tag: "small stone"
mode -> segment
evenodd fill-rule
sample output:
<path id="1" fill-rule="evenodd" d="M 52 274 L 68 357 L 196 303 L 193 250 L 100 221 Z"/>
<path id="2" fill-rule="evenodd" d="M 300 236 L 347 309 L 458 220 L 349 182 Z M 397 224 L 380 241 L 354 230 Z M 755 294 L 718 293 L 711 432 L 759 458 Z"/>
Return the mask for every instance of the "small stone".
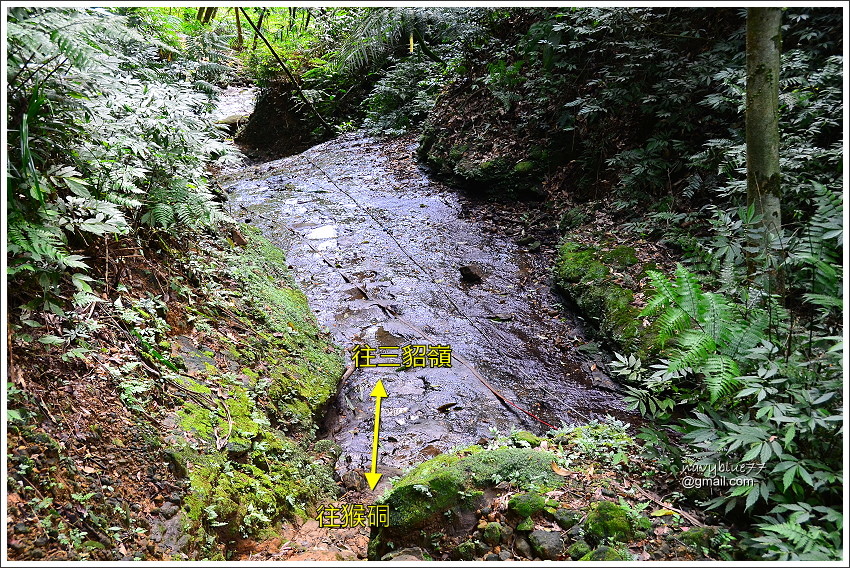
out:
<path id="1" fill-rule="evenodd" d="M 170 502 L 166 502 L 160 509 L 160 513 L 165 519 L 169 519 L 175 516 L 180 510 L 179 506 L 175 504 Z"/>
<path id="2" fill-rule="evenodd" d="M 511 559 L 512 557 L 510 551 L 506 550 L 502 550 L 499 554 L 499 558 L 503 561 L 507 561 Z"/>
<path id="3" fill-rule="evenodd" d="M 24 545 L 19 541 L 15 540 L 10 540 L 9 542 L 8 540 L 8 545 L 13 551 L 17 552 L 23 549 Z"/>
<path id="4" fill-rule="evenodd" d="M 534 522 L 531 517 L 527 517 L 520 522 L 516 527 L 516 531 L 529 531 L 533 530 L 534 526 Z"/>
<path id="5" fill-rule="evenodd" d="M 141 505 L 137 503 L 135 503 L 130 506 L 131 511 L 136 513 L 140 511 L 141 509 Z"/>
<path id="6" fill-rule="evenodd" d="M 561 508 L 563 509 L 557 509 L 554 515 L 554 520 L 563 530 L 568 530 L 577 524 L 581 517 L 581 514 L 576 511 Z"/>
<path id="7" fill-rule="evenodd" d="M 502 525 L 497 522 L 490 522 L 484 529 L 483 535 L 482 537 L 483 541 L 492 546 L 496 546 L 501 541 L 502 531 Z"/>
<path id="8" fill-rule="evenodd" d="M 477 283 L 482 281 L 483 277 L 482 271 L 478 268 L 472 265 L 467 265 L 459 267 L 460 274 L 463 281 L 469 283 Z"/>
<path id="9" fill-rule="evenodd" d="M 534 241 L 534 242 L 528 245 L 527 250 L 530 252 L 536 252 L 540 250 L 541 246 L 541 242 L 539 241 Z"/>
<path id="10" fill-rule="evenodd" d="M 574 560 L 578 560 L 588 554 L 591 550 L 590 546 L 583 540 L 579 540 L 571 545 L 567 550 L 567 554 Z"/>
<path id="11" fill-rule="evenodd" d="M 530 559 L 533 555 L 532 551 L 531 546 L 525 538 L 520 537 L 516 539 L 514 546 L 516 552 L 519 556 Z"/>
<path id="12" fill-rule="evenodd" d="M 535 530 L 529 536 L 529 541 L 534 552 L 544 560 L 554 560 L 564 553 L 564 541 L 560 532 L 556 531 Z"/>
<path id="13" fill-rule="evenodd" d="M 492 553 L 488 553 L 484 559 L 486 561 L 500 561 L 501 559 L 498 554 Z"/>
<path id="14" fill-rule="evenodd" d="M 388 553 L 381 558 L 382 561 L 420 561 L 424 560 L 424 554 L 421 548 L 415 547 L 411 547 Z"/>
<path id="15" fill-rule="evenodd" d="M 23 523 L 18 523 L 14 525 L 14 530 L 15 534 L 28 534 L 31 530 L 29 526 Z"/>
<path id="16" fill-rule="evenodd" d="M 502 525 L 502 530 L 501 543 L 507 544 L 510 540 L 514 533 L 514 529 L 509 525 L 505 524 L 506 525 Z"/>

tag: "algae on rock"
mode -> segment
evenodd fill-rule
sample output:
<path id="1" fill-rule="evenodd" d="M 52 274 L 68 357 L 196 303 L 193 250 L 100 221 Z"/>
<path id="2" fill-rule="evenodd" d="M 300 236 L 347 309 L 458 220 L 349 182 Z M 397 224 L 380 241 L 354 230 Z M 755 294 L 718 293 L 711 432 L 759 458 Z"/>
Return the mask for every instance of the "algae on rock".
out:
<path id="1" fill-rule="evenodd" d="M 607 251 L 595 246 L 588 246 L 566 241 L 560 246 L 558 260 L 554 270 L 556 284 L 576 305 L 587 318 L 594 324 L 601 336 L 616 348 L 643 356 L 652 349 L 651 331 L 641 325 L 640 309 L 633 305 L 634 291 L 613 281 L 612 269 L 622 271 L 639 262 L 632 247 L 619 246 Z"/>
<path id="2" fill-rule="evenodd" d="M 196 309 L 213 321 L 223 316 L 237 324 L 238 336 L 210 331 L 214 365 L 209 363 L 191 379 L 178 377 L 185 387 L 196 394 L 178 410 L 169 454 L 189 478 L 190 491 L 186 498 L 186 531 L 196 537 L 200 546 L 212 547 L 240 537 L 261 536 L 279 521 L 302 519 L 313 513 L 319 500 L 336 496 L 331 466 L 312 458 L 305 449 L 314 436 L 316 416 L 334 393 L 344 367 L 341 352 L 319 328 L 303 293 L 298 290 L 287 271 L 285 256 L 254 229 L 245 228 L 248 245 L 232 252 L 212 251 L 214 268 L 205 277 L 233 288 L 213 301 L 201 302 Z"/>
<path id="3" fill-rule="evenodd" d="M 379 503 L 389 505 L 390 517 L 388 527 L 373 527 L 368 556 L 372 559 L 382 558 L 393 539 L 403 539 L 406 544 L 431 525 L 438 526 L 448 533 L 464 534 L 475 519 L 474 511 L 488 492 L 493 495 L 493 487 L 505 480 L 522 489 L 550 490 L 560 486 L 564 481 L 550 469 L 555 456 L 549 452 L 525 448 L 505 447 L 486 451 L 476 445 L 457 453 L 440 455 L 421 464 L 397 481 L 389 492 L 379 499 Z"/>

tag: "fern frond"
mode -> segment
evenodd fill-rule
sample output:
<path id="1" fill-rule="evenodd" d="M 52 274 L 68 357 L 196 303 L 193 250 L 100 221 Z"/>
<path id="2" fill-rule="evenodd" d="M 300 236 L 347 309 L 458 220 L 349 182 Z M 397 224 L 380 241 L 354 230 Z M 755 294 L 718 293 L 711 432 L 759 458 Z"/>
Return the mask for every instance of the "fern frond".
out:
<path id="1" fill-rule="evenodd" d="M 721 396 L 732 394 L 734 388 L 740 384 L 737 379 L 740 375 L 740 370 L 736 362 L 727 356 L 719 354 L 708 355 L 702 368 L 705 376 L 704 381 L 710 395 L 712 404 Z"/>
<path id="2" fill-rule="evenodd" d="M 770 314 L 765 310 L 759 308 L 755 308 L 750 311 L 750 316 L 745 325 L 738 325 L 732 328 L 732 334 L 727 340 L 720 344 L 720 351 L 725 355 L 732 358 L 736 358 L 745 354 L 750 350 L 760 344 L 765 338 L 765 331 L 770 322 Z"/>
<path id="3" fill-rule="evenodd" d="M 688 330 L 678 335 L 678 345 L 676 354 L 671 360 L 668 368 L 671 373 L 689 367 L 698 367 L 705 362 L 709 355 L 714 353 L 716 346 L 714 339 L 709 335 L 703 332 L 696 330 Z"/>
<path id="4" fill-rule="evenodd" d="M 677 293 L 676 303 L 695 321 L 699 321 L 700 309 L 703 297 L 703 292 L 696 276 L 681 264 L 678 264 L 675 271 L 676 281 L 675 285 Z"/>
<path id="5" fill-rule="evenodd" d="M 729 301 L 722 295 L 711 293 L 704 293 L 701 300 L 700 312 L 703 320 L 702 327 L 704 332 L 714 338 L 716 343 L 722 343 L 722 340 L 727 337 L 734 324 L 731 307 Z"/>
<path id="6" fill-rule="evenodd" d="M 682 309 L 675 305 L 667 308 L 657 320 L 657 326 L 658 332 L 657 339 L 657 343 L 662 346 L 672 337 L 688 328 L 692 322 L 691 317 Z"/>
<path id="7" fill-rule="evenodd" d="M 665 305 L 669 305 L 675 301 L 676 295 L 675 291 L 665 275 L 657 271 L 648 271 L 648 276 L 652 287 L 655 291 L 655 293 L 648 303 L 646 307 L 640 312 L 640 316 L 652 316 L 659 312 Z"/>

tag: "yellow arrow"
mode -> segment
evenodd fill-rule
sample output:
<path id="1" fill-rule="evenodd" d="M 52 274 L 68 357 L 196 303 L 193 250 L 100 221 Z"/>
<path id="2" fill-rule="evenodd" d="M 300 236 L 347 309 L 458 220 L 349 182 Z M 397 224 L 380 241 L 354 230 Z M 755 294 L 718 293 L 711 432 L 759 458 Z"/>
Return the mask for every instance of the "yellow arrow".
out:
<path id="1" fill-rule="evenodd" d="M 371 490 L 374 490 L 382 475 L 376 472 L 378 449 L 381 406 L 381 399 L 388 396 L 388 395 L 381 380 L 378 381 L 369 396 L 376 397 L 376 399 L 373 444 L 372 451 L 371 472 L 364 474 Z"/>

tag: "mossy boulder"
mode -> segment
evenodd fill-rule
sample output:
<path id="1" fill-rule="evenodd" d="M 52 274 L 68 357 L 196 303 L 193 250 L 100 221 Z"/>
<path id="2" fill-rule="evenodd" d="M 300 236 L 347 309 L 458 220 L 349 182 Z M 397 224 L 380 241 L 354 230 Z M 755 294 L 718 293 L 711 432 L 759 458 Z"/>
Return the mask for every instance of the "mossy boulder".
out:
<path id="1" fill-rule="evenodd" d="M 692 527 L 688 530 L 677 534 L 676 537 L 679 541 L 696 550 L 707 549 L 710 545 L 712 540 L 716 534 L 716 528 L 707 526 L 705 527 Z"/>
<path id="2" fill-rule="evenodd" d="M 482 533 L 482 540 L 486 543 L 492 546 L 498 545 L 501 540 L 503 531 L 502 525 L 497 522 L 489 522 Z"/>
<path id="3" fill-rule="evenodd" d="M 634 530 L 627 511 L 618 505 L 609 501 L 599 501 L 590 505 L 584 525 L 586 537 L 593 542 L 601 542 L 606 539 L 610 542 L 625 542 L 631 540 L 634 536 Z"/>
<path id="4" fill-rule="evenodd" d="M 563 555 L 565 546 L 563 537 L 559 531 L 553 531 L 536 530 L 530 533 L 528 539 L 534 553 L 543 560 L 554 560 Z"/>
<path id="5" fill-rule="evenodd" d="M 601 546 L 583 556 L 578 560 L 583 561 L 628 561 L 632 560 L 631 555 L 626 551 L 611 547 L 605 546 Z"/>
<path id="6" fill-rule="evenodd" d="M 554 514 L 554 521 L 564 530 L 569 530 L 581 520 L 582 515 L 578 511 L 570 510 L 572 509 L 558 508 Z"/>
<path id="7" fill-rule="evenodd" d="M 507 481 L 521 488 L 533 485 L 546 491 L 562 485 L 562 479 L 552 472 L 550 465 L 554 458 L 552 453 L 523 448 L 504 447 L 493 450 L 484 450 L 476 445 L 460 452 L 440 455 L 419 465 L 396 482 L 390 492 L 379 499 L 379 503 L 388 505 L 390 514 L 388 527 L 373 527 L 369 549 L 369 559 L 377 559 L 387 552 L 389 541 L 396 546 L 427 546 L 422 537 L 432 527 L 450 535 L 466 534 L 475 524 L 477 518 L 474 511 L 485 502 L 485 491 L 494 496 L 493 487 L 501 481 Z M 544 505 L 546 499 L 540 497 Z"/>
<path id="8" fill-rule="evenodd" d="M 619 350 L 644 355 L 652 351 L 652 331 L 643 327 L 639 316 L 640 310 L 632 304 L 634 297 L 633 291 L 612 281 L 612 269 L 618 272 L 638 262 L 634 249 L 627 247 L 616 247 L 606 252 L 598 247 L 581 245 L 573 242 L 565 242 L 560 247 L 554 272 L 556 285 L 566 296 L 570 298 L 584 315 L 595 327 L 600 336 Z"/>
<path id="9" fill-rule="evenodd" d="M 571 559 L 576 560 L 580 559 L 586 555 L 591 552 L 591 548 L 585 540 L 579 540 L 572 544 L 567 550 L 567 554 Z"/>
<path id="10" fill-rule="evenodd" d="M 319 328 L 303 294 L 295 287 L 282 252 L 262 237 L 256 229 L 244 227 L 247 244 L 229 252 L 222 251 L 214 260 L 236 289 L 230 311 L 250 332 L 236 338 L 220 335 L 215 343 L 218 353 L 201 377 L 183 377 L 184 388 L 198 394 L 175 412 L 173 433 L 166 452 L 175 470 L 188 476 L 190 491 L 185 499 L 186 529 L 203 546 L 240 537 L 263 537 L 280 519 L 303 520 L 314 515 L 318 502 L 337 496 L 330 460 L 318 460 L 306 452 L 318 413 L 334 393 L 343 369 L 341 352 Z M 221 317 L 217 307 L 200 303 L 195 306 L 197 317 L 212 320 Z M 333 452 L 335 444 L 319 442 L 316 446 L 317 453 Z M 234 365 L 227 368 L 215 368 L 221 358 Z"/>
<path id="11" fill-rule="evenodd" d="M 530 517 L 546 508 L 546 498 L 536 493 L 523 493 L 515 496 L 510 499 L 508 503 L 508 511 L 522 518 Z"/>
<path id="12" fill-rule="evenodd" d="M 476 555 L 477 549 L 475 542 L 471 540 L 467 540 L 458 545 L 454 550 L 453 555 L 456 559 L 461 560 L 470 561 L 474 559 Z"/>
<path id="13" fill-rule="evenodd" d="M 546 172 L 549 156 L 545 149 L 536 148 L 506 152 L 497 150 L 491 140 L 483 140 L 472 133 L 436 128 L 426 123 L 417 151 L 418 159 L 430 167 L 433 173 L 474 190 L 496 197 L 527 199 L 542 199 L 545 195 L 542 190 L 542 180 Z"/>

